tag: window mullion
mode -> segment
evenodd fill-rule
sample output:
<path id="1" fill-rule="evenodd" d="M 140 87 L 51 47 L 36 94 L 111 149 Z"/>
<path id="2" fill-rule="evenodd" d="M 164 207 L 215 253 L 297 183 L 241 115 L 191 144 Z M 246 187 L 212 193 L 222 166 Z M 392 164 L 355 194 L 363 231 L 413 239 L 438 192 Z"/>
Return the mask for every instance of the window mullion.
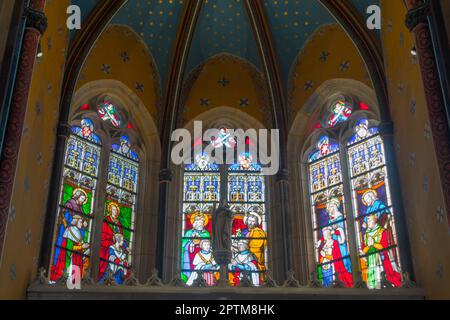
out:
<path id="1" fill-rule="evenodd" d="M 359 272 L 355 272 L 360 270 L 358 258 L 359 254 L 359 250 L 358 245 L 356 239 L 356 233 L 354 221 L 355 221 L 354 207 L 352 201 L 352 196 L 351 179 L 349 173 L 349 166 L 347 154 L 347 148 L 346 144 L 341 143 L 340 148 L 340 160 L 342 168 L 341 173 L 342 173 L 345 204 L 346 217 L 347 225 L 347 235 L 351 261 L 352 269 L 353 282 L 355 283 L 360 280 Z"/>
<path id="2" fill-rule="evenodd" d="M 219 201 L 220 200 L 219 204 L 224 202 L 228 203 L 228 166 L 224 164 L 220 166 L 220 197 Z"/>
<path id="3" fill-rule="evenodd" d="M 99 269 L 100 254 L 101 244 L 101 237 L 102 229 L 104 218 L 104 214 L 106 198 L 106 189 L 108 180 L 108 176 L 110 155 L 111 146 L 109 144 L 105 144 L 102 148 L 101 153 L 101 159 L 99 167 L 99 173 L 98 177 L 97 194 L 94 204 L 94 225 L 92 239 L 91 268 L 91 272 L 92 278 L 97 280 Z"/>

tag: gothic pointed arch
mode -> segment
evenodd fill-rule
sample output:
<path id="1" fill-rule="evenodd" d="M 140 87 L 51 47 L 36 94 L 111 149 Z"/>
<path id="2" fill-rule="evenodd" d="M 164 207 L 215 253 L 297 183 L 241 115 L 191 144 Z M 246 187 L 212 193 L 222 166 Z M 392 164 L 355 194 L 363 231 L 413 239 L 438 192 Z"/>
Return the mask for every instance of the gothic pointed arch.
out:
<path id="1" fill-rule="evenodd" d="M 400 192 L 392 187 L 392 168 L 386 166 L 386 153 L 391 152 L 385 146 L 384 134 L 386 129 L 379 121 L 379 111 L 373 91 L 365 85 L 353 80 L 337 79 L 325 82 L 311 97 L 295 120 L 290 132 L 288 150 L 292 160 L 290 164 L 294 174 L 291 177 L 291 194 L 304 195 L 298 198 L 292 208 L 293 220 L 297 220 L 295 227 L 297 231 L 303 233 L 304 243 L 296 243 L 296 249 L 299 253 L 296 263 L 303 279 L 317 280 L 325 287 L 335 286 L 337 281 L 351 288 L 356 282 L 363 281 L 371 289 L 387 286 L 397 287 L 401 285 L 402 264 L 401 259 L 401 250 L 409 252 L 408 243 L 398 246 L 399 234 L 397 230 L 401 229 L 403 208 L 397 202 L 400 198 Z M 408 264 L 408 257 L 403 263 Z"/>
<path id="2" fill-rule="evenodd" d="M 124 84 L 116 80 L 100 80 L 84 84 L 75 94 L 70 111 L 70 131 L 66 145 L 63 170 L 61 174 L 61 188 L 53 231 L 53 247 L 50 262 L 49 281 L 53 283 L 66 276 L 70 277 L 74 269 L 78 269 L 83 277 L 93 277 L 97 282 L 112 281 L 121 284 L 133 275 L 137 277 L 147 276 L 148 265 L 154 263 L 154 258 L 142 253 L 153 249 L 156 244 L 152 234 L 143 231 L 155 225 L 154 218 L 147 213 L 157 209 L 156 203 L 158 186 L 155 182 L 160 159 L 159 137 L 155 122 L 144 103 Z M 145 197 L 147 193 L 154 196 Z"/>

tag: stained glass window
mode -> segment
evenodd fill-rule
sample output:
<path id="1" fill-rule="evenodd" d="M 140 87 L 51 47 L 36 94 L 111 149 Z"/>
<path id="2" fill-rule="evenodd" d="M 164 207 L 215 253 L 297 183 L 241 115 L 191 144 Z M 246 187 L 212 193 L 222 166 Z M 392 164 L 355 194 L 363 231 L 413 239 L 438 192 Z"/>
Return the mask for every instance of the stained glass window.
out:
<path id="1" fill-rule="evenodd" d="M 254 286 L 259 286 L 265 281 L 265 273 L 267 269 L 267 228 L 265 200 L 265 184 L 264 177 L 261 173 L 261 167 L 257 164 L 253 163 L 253 156 L 249 153 L 245 153 L 239 156 L 237 164 L 229 167 L 228 180 L 228 202 L 233 213 L 232 230 L 232 255 L 231 262 L 229 266 L 229 278 L 231 285 L 235 286 L 239 284 L 247 271 L 249 279 Z"/>
<path id="2" fill-rule="evenodd" d="M 121 125 L 121 121 L 120 117 L 118 113 L 117 107 L 106 98 L 104 98 L 102 102 L 97 106 L 97 110 L 98 114 L 103 121 L 111 123 L 113 127 L 117 128 Z"/>
<path id="3" fill-rule="evenodd" d="M 349 103 L 344 100 L 339 100 L 339 101 L 332 105 L 326 122 L 328 127 L 331 128 L 335 127 L 344 122 L 347 121 L 352 114 L 353 110 L 353 106 Z"/>
<path id="4" fill-rule="evenodd" d="M 352 118 L 356 119 L 350 136 L 342 148 L 325 134 L 320 136 L 316 145 L 308 155 L 309 194 L 311 202 L 315 249 L 318 277 L 324 287 L 331 287 L 337 278 L 347 286 L 352 286 L 352 268 L 360 268 L 362 279 L 370 289 L 378 289 L 388 286 L 397 287 L 401 286 L 401 270 L 394 214 L 383 140 L 377 127 L 361 112 L 359 116 L 355 113 Z M 354 220 L 356 247 L 350 248 L 348 242 L 346 208 L 351 208 L 352 212 L 348 213 Z M 358 266 L 351 266 L 350 255 L 352 250 L 358 262 Z M 347 121 L 352 113 L 350 108 L 345 117 L 340 117 L 341 121 Z M 333 128 L 326 131 L 342 135 L 342 130 Z M 343 162 L 347 163 L 348 172 L 342 172 Z M 364 104 L 360 104 L 364 110 L 370 109 Z M 345 106 L 341 105 L 340 110 L 345 112 Z"/>
<path id="5" fill-rule="evenodd" d="M 91 234 L 93 218 L 93 209 L 97 183 L 101 147 L 99 137 L 95 134 L 93 122 L 88 118 L 81 120 L 81 127 L 73 127 L 66 146 L 62 184 L 60 191 L 60 203 L 56 226 L 56 238 L 53 250 L 53 257 L 51 263 L 50 280 L 52 284 L 57 281 L 65 274 L 72 276 L 73 272 L 84 276 L 89 265 L 91 253 Z"/>
<path id="6" fill-rule="evenodd" d="M 127 136 L 120 137 L 120 144 L 113 144 L 109 162 L 109 168 L 104 217 L 102 229 L 99 271 L 99 281 L 103 282 L 110 274 L 117 284 L 122 284 L 126 278 L 130 275 L 131 261 L 132 257 L 131 255 L 134 239 L 134 232 L 136 205 L 136 200 L 138 189 L 139 163 L 139 157 L 132 149 L 130 141 Z"/>
<path id="7" fill-rule="evenodd" d="M 359 261 L 363 279 L 371 289 L 380 289 L 383 285 L 383 274 L 385 281 L 398 288 L 401 284 L 400 264 L 395 223 L 386 164 L 384 145 L 377 128 L 369 126 L 369 122 L 366 118 L 362 118 L 356 123 L 353 136 L 349 139 L 348 146 L 349 170 L 350 170 L 353 205 L 355 213 L 355 225 L 359 250 Z"/>
<path id="8" fill-rule="evenodd" d="M 265 273 L 267 269 L 267 225 L 265 213 L 265 182 L 261 172 L 262 167 L 255 163 L 253 156 L 246 151 L 238 157 L 236 164 L 225 167 L 219 167 L 205 154 L 196 155 L 194 164 L 186 166 L 184 175 L 183 232 L 181 247 L 181 259 L 182 279 L 188 286 L 192 286 L 199 276 L 199 269 L 208 286 L 214 286 L 219 279 L 219 271 L 220 267 L 216 262 L 213 255 L 214 249 L 211 245 L 213 235 L 212 225 L 215 211 L 222 200 L 226 200 L 233 215 L 231 234 L 231 259 L 228 269 L 228 280 L 232 286 L 239 285 L 245 274 L 254 285 L 259 287 L 265 279 Z M 222 131 L 221 145 L 216 147 L 231 148 L 235 147 L 234 140 L 226 131 Z M 221 190 L 223 195 L 227 198 L 221 200 Z"/>
<path id="9" fill-rule="evenodd" d="M 214 259 L 212 244 L 212 215 L 214 210 L 220 201 L 220 173 L 219 168 L 206 154 L 200 154 L 195 157 L 194 163 L 185 167 L 184 179 L 182 225 L 181 256 L 181 277 L 184 283 L 188 286 L 192 286 L 199 276 L 203 276 L 205 283 L 209 286 L 213 286 L 219 278 L 219 266 Z"/>
<path id="10" fill-rule="evenodd" d="M 310 186 L 310 196 L 312 208 L 312 215 L 316 261 L 318 279 L 324 287 L 329 287 L 333 285 L 337 279 L 348 287 L 353 285 L 351 261 L 347 233 L 347 216 L 345 210 L 345 201 L 342 170 L 338 145 L 331 140 L 328 136 L 321 136 L 316 147 L 310 154 L 308 167 Z"/>

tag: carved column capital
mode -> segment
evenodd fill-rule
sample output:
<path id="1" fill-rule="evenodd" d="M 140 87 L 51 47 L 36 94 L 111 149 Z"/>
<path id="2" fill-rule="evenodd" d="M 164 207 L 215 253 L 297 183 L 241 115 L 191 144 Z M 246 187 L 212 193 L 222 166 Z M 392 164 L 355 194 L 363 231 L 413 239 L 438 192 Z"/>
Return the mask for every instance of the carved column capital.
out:
<path id="1" fill-rule="evenodd" d="M 60 123 L 57 128 L 57 137 L 63 137 L 66 139 L 68 139 L 71 133 L 71 126 L 66 123 Z"/>
<path id="2" fill-rule="evenodd" d="M 411 3 L 407 6 L 411 8 L 410 9 L 407 14 L 405 23 L 408 29 L 411 31 L 418 25 L 422 23 L 427 24 L 428 22 L 428 17 L 431 11 L 430 6 L 429 0 L 419 0 Z"/>
<path id="3" fill-rule="evenodd" d="M 169 168 L 163 168 L 165 169 L 161 169 L 159 173 L 159 179 L 160 183 L 169 183 L 172 181 L 173 177 L 173 171 Z"/>
<path id="4" fill-rule="evenodd" d="M 276 181 L 279 182 L 288 182 L 289 178 L 289 171 L 286 169 L 280 169 L 276 176 Z"/>
<path id="5" fill-rule="evenodd" d="M 42 35 L 46 30 L 48 26 L 48 22 L 47 18 L 43 12 L 27 7 L 29 8 L 25 8 L 24 13 L 25 18 L 26 16 L 26 26 L 27 28 L 31 28 L 36 30 Z"/>
<path id="6" fill-rule="evenodd" d="M 387 121 L 389 122 L 382 122 L 378 127 L 380 134 L 384 137 L 389 136 L 393 136 L 394 134 L 394 123 L 391 121 Z"/>

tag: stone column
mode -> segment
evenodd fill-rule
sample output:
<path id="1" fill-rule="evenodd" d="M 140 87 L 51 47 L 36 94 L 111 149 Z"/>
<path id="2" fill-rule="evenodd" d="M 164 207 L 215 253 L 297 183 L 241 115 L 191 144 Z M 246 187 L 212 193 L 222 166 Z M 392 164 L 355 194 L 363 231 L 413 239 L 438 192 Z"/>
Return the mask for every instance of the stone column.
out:
<path id="1" fill-rule="evenodd" d="M 165 265 L 167 251 L 167 244 L 165 240 L 167 235 L 167 223 L 166 221 L 168 212 L 169 202 L 169 190 L 173 177 L 173 171 L 169 168 L 163 168 L 160 170 L 159 179 L 160 184 L 159 193 L 159 200 L 158 221 L 156 251 L 156 263 L 155 267 L 159 273 L 159 277 L 167 281 L 173 276 L 173 270 Z M 175 237 L 175 234 L 171 235 Z"/>
<path id="2" fill-rule="evenodd" d="M 432 38 L 429 26 L 430 4 L 430 0 L 407 0 L 406 3 L 409 11 L 406 17 L 406 25 L 413 33 L 415 37 L 416 47 L 422 78 L 431 128 L 439 170 L 442 189 L 445 201 L 447 216 L 450 224 L 450 176 L 449 172 L 450 164 L 450 130 L 448 124 L 441 84 L 433 46 Z"/>
<path id="3" fill-rule="evenodd" d="M 6 128 L 3 148 L 0 159 L 0 258 L 3 252 L 3 246 L 6 233 L 6 227 L 16 171 L 21 140 L 33 71 L 39 40 L 46 29 L 47 25 L 47 20 L 43 12 L 45 3 L 45 0 L 31 0 L 28 8 L 24 9 L 27 20 L 20 56 L 10 111 Z"/>
<path id="4" fill-rule="evenodd" d="M 280 219 L 282 238 L 281 237 L 282 245 L 282 259 L 281 263 L 282 267 L 279 268 L 277 276 L 274 277 L 280 280 L 285 280 L 279 278 L 282 277 L 286 278 L 289 272 L 293 269 L 292 254 L 292 246 L 291 225 L 289 222 L 289 216 L 288 212 L 289 208 L 289 184 L 288 180 L 289 174 L 288 170 L 284 169 L 280 169 L 279 173 L 275 176 L 275 184 L 276 202 L 277 200 L 276 208 L 280 211 L 276 212 L 271 212 L 271 221 L 274 222 L 274 219 Z"/>

